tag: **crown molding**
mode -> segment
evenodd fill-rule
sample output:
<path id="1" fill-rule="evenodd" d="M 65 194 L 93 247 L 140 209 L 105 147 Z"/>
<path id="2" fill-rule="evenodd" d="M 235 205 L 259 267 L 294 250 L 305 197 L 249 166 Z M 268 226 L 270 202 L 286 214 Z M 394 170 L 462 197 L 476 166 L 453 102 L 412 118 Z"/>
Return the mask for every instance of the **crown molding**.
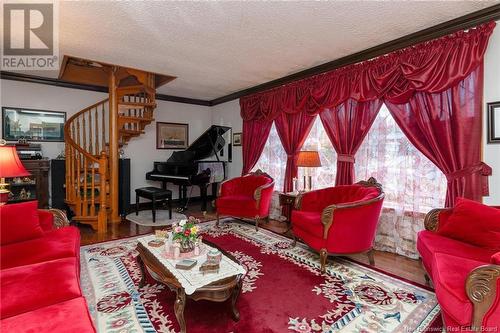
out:
<path id="1" fill-rule="evenodd" d="M 0 71 L 0 79 L 9 80 L 48 85 L 67 88 L 108 93 L 108 89 L 105 87 L 93 85 L 73 83 L 55 78 L 51 78 L 7 71 Z M 159 100 L 180 103 L 205 106 L 211 106 L 211 101 L 190 98 L 161 94 L 156 94 L 156 99 Z"/>

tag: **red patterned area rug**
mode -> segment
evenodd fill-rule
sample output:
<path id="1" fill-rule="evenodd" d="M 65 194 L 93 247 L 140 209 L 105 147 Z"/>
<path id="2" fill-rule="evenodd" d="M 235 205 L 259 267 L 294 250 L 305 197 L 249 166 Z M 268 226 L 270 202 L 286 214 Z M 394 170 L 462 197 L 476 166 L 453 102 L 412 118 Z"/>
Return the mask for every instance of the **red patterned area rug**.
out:
<path id="1" fill-rule="evenodd" d="M 289 239 L 263 229 L 256 232 L 254 226 L 226 218 L 218 229 L 213 222 L 201 223 L 204 237 L 234 255 L 247 270 L 240 296 L 237 303 L 241 319 L 236 323 L 230 318 L 230 303 L 197 302 L 188 300 L 184 311 L 188 332 L 345 332 L 421 332 L 438 329 L 440 310 L 433 292 L 342 258 L 330 259 L 326 274 L 320 274 L 318 255 L 299 243 L 293 248 Z M 97 328 L 99 332 L 178 332 L 179 328 L 173 309 L 175 293 L 148 277 L 146 286 L 138 288 L 141 272 L 136 260 L 137 237 L 81 247 L 81 283 Z"/>

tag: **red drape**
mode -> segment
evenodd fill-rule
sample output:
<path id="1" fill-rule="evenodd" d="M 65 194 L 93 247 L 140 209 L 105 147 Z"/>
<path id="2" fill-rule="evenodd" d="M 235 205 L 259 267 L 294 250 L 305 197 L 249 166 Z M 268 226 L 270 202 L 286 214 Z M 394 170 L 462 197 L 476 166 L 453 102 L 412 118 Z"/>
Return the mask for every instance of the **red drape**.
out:
<path id="1" fill-rule="evenodd" d="M 315 116 L 311 116 L 305 113 L 300 113 L 292 114 L 282 113 L 275 121 L 276 129 L 285 151 L 287 154 L 287 161 L 285 174 L 284 189 L 285 192 L 289 192 L 293 190 L 293 178 L 297 177 L 297 173 L 298 169 L 296 164 L 297 162 L 298 154 L 306 139 L 314 122 Z"/>
<path id="2" fill-rule="evenodd" d="M 386 103 L 395 120 L 412 144 L 434 163 L 446 175 L 448 182 L 446 201 L 446 206 L 453 206 L 456 196 L 464 197 L 480 201 L 483 194 L 483 174 L 489 170 L 481 161 L 480 149 L 481 139 L 482 69 L 481 65 L 466 78 L 451 88 L 439 93 L 430 93 L 418 92 L 405 104 Z"/>
<path id="3" fill-rule="evenodd" d="M 447 204 L 451 204 L 454 197 L 460 195 L 477 200 L 477 191 L 481 188 L 477 174 L 487 174 L 487 166 L 479 166 L 480 141 L 477 141 L 476 124 L 481 119 L 478 99 L 481 94 L 482 77 L 477 76 L 473 84 L 465 84 L 466 79 L 481 66 L 489 39 L 496 23 L 491 22 L 466 31 L 462 31 L 431 41 L 422 43 L 375 59 L 304 79 L 266 91 L 240 98 L 241 114 L 244 121 L 258 120 L 270 123 L 274 120 L 282 125 L 280 136 L 288 156 L 285 188 L 290 190 L 292 177 L 296 174 L 295 155 L 302 145 L 311 127 L 300 123 L 309 117 L 334 109 L 350 99 L 360 102 L 365 102 L 382 100 L 391 105 L 391 111 L 410 140 L 446 174 L 449 181 Z M 347 171 L 353 166 L 350 161 L 356 145 L 352 144 L 351 150 L 339 148 L 340 158 L 347 161 L 340 166 L 338 182 L 348 182 L 354 176 Z M 347 118 L 337 117 L 338 127 L 356 128 Z M 290 128 L 302 128 L 306 134 L 291 132 Z M 365 134 L 349 136 L 361 142 Z M 335 131 L 336 124 L 323 121 Z M 467 92 L 461 88 L 464 84 L 469 88 Z M 469 101 L 463 96 L 475 96 Z M 467 154 L 470 149 L 477 153 Z M 441 122 L 442 117 L 450 119 Z M 341 136 L 337 133 L 329 137 Z"/>
<path id="4" fill-rule="evenodd" d="M 350 98 L 359 101 L 383 99 L 395 104 L 405 104 L 417 92 L 437 93 L 455 86 L 481 64 L 491 34 L 495 26 L 495 22 L 491 22 L 465 32 L 463 31 L 431 41 L 422 43 L 369 61 L 344 67 L 333 71 L 298 81 L 266 91 L 240 98 L 242 120 L 263 119 L 270 121 L 278 117 L 281 112 L 294 113 L 305 112 L 309 114 L 315 114 L 327 108 L 335 107 Z"/>
<path id="5" fill-rule="evenodd" d="M 272 126 L 272 122 L 253 120 L 243 121 L 242 146 L 243 164 L 242 175 L 249 173 L 255 165 L 261 155 L 268 138 Z"/>
<path id="6" fill-rule="evenodd" d="M 336 185 L 348 185 L 354 183 L 354 171 L 355 155 L 374 121 L 379 110 L 382 104 L 380 100 L 369 101 L 365 102 L 358 102 L 352 99 L 350 99 L 334 108 L 328 109 L 319 114 L 325 130 L 337 153 L 337 162 Z"/>

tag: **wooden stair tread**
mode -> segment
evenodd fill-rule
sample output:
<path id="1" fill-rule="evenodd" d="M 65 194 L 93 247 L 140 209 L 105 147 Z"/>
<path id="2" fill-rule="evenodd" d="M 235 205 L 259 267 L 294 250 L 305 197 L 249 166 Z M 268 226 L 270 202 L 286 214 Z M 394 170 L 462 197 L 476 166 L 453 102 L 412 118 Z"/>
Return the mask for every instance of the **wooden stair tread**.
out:
<path id="1" fill-rule="evenodd" d="M 133 116 L 129 116 L 119 115 L 118 118 L 119 120 L 123 120 L 126 122 L 149 122 L 149 123 L 154 121 L 154 118 L 144 117 Z"/>
<path id="2" fill-rule="evenodd" d="M 122 135 L 129 136 L 134 135 L 138 135 L 146 133 L 144 132 L 146 131 L 139 130 L 121 129 L 119 129 L 119 133 Z"/>
<path id="3" fill-rule="evenodd" d="M 154 102 L 118 102 L 118 104 L 119 108 L 132 109 L 142 109 L 146 107 L 156 108 L 156 103 Z"/>

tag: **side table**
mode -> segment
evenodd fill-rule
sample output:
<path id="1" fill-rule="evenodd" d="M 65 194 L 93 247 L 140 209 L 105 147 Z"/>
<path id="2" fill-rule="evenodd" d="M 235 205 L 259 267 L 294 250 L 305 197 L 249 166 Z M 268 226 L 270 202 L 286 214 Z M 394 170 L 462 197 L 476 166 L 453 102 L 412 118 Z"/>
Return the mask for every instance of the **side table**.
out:
<path id="1" fill-rule="evenodd" d="M 286 222 L 288 225 L 288 232 L 291 228 L 291 218 L 292 210 L 294 209 L 295 203 L 296 200 L 299 195 L 299 192 L 289 192 L 287 193 L 283 192 L 279 192 L 279 204 L 281 205 L 282 209 L 282 213 L 285 217 L 286 218 Z"/>

